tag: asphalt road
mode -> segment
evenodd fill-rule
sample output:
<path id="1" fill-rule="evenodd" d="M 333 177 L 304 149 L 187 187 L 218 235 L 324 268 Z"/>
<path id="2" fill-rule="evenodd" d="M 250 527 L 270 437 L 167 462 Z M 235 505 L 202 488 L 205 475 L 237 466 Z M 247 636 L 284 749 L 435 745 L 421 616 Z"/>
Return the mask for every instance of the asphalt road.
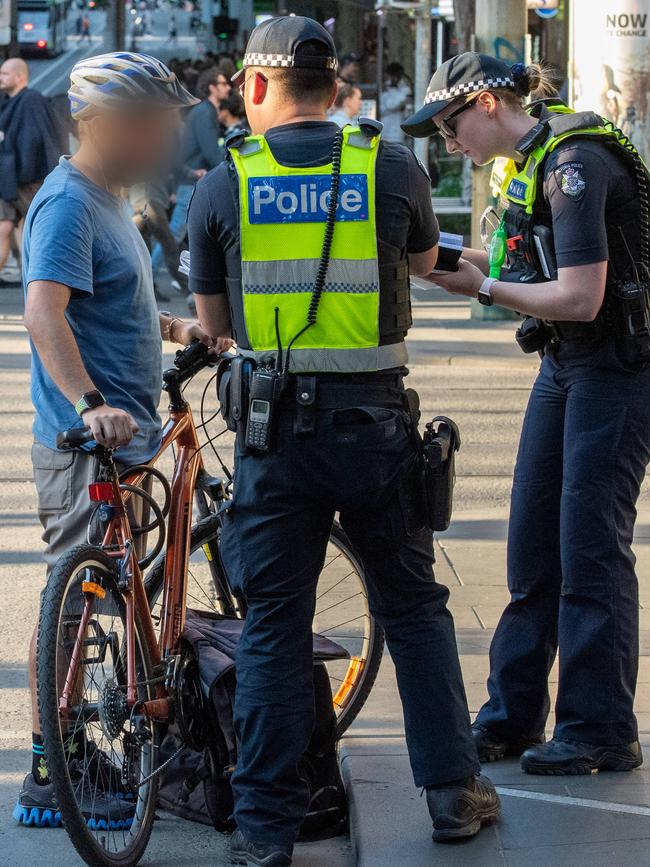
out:
<path id="1" fill-rule="evenodd" d="M 102 53 L 106 50 L 104 43 L 106 23 L 106 13 L 102 10 L 90 10 L 89 15 L 91 23 L 91 42 L 85 41 L 81 42 L 75 32 L 75 22 L 79 12 L 72 7 L 67 20 L 67 49 L 55 58 L 31 58 L 27 59 L 30 70 L 30 85 L 49 97 L 67 91 L 70 71 L 76 62 L 86 57 Z M 178 26 L 178 36 L 176 44 L 172 45 L 168 40 L 169 9 L 165 7 L 148 13 L 152 32 L 136 39 L 135 47 L 139 51 L 167 59 L 171 56 L 196 56 L 203 51 L 202 41 L 189 33 L 189 13 L 174 9 Z M 130 32 L 127 26 L 127 48 L 131 48 Z"/>

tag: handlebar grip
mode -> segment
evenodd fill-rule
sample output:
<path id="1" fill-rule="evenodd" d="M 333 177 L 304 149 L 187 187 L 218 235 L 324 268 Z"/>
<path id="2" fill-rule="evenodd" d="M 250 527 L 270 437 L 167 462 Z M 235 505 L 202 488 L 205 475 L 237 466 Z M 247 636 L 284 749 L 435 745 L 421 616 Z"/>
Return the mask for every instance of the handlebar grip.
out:
<path id="1" fill-rule="evenodd" d="M 56 447 L 60 450 L 70 450 L 75 449 L 89 442 L 93 441 L 93 434 L 88 426 L 83 428 L 72 428 L 58 434 L 56 440 Z"/>

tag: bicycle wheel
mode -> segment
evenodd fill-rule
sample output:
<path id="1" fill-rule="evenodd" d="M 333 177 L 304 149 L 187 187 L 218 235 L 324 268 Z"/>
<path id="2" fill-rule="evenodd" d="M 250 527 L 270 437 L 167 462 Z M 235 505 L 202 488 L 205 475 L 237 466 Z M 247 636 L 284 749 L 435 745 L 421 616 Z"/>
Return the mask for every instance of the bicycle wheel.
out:
<path id="1" fill-rule="evenodd" d="M 160 737 L 159 726 L 138 711 L 138 703 L 131 711 L 126 704 L 126 633 L 124 600 L 116 584 L 116 562 L 98 548 L 80 545 L 61 558 L 53 569 L 42 600 L 37 642 L 37 680 L 39 709 L 49 773 L 55 789 L 64 826 L 80 856 L 90 865 L 129 867 L 136 864 L 145 850 L 153 826 L 158 777 L 147 780 L 154 771 Z M 135 665 L 138 702 L 154 698 L 153 670 L 141 628 L 135 623 Z M 69 715 L 65 723 L 59 712 L 60 699 L 86 605 L 90 606 L 78 673 L 72 685 Z"/>
<path id="2" fill-rule="evenodd" d="M 314 630 L 340 644 L 348 651 L 349 658 L 327 662 L 337 718 L 337 732 L 340 737 L 360 712 L 372 688 L 380 666 L 384 642 L 383 631 L 371 615 L 368 606 L 365 573 L 340 525 L 334 523 L 329 541 L 324 566 L 318 581 Z M 195 525 L 191 536 L 187 594 L 187 607 L 222 613 L 232 613 L 225 610 L 223 587 L 229 587 L 219 560 L 218 551 L 221 522 L 219 516 L 213 515 Z M 160 601 L 164 575 L 164 561 L 160 560 L 147 576 L 146 585 L 154 622 L 160 619 Z M 233 603 L 231 594 L 226 604 Z"/>

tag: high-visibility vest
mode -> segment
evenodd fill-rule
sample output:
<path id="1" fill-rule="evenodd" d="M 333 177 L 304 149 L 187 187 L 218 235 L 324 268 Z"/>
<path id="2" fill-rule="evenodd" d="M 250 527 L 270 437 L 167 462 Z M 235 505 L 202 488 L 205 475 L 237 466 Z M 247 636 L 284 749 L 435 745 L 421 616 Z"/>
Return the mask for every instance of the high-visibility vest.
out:
<path id="1" fill-rule="evenodd" d="M 239 184 L 243 318 L 249 349 L 239 349 L 262 364 L 276 359 L 279 342 L 284 349 L 305 326 L 323 243 L 331 183 L 332 165 L 309 167 L 286 166 L 277 162 L 265 138 L 258 134 L 229 147 Z M 375 214 L 375 169 L 380 135 L 369 136 L 354 126 L 343 129 L 339 198 L 330 261 L 315 323 L 294 342 L 291 354 L 291 370 L 305 372 L 350 372 L 375 371 L 402 366 L 408 359 L 403 339 L 382 346 L 380 330 L 380 281 Z"/>

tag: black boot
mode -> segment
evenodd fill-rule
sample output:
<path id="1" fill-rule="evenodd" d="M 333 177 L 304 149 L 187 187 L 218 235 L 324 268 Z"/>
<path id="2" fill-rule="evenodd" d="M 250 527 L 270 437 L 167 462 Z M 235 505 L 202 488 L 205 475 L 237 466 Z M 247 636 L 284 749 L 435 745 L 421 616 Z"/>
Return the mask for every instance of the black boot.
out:
<path id="1" fill-rule="evenodd" d="M 476 835 L 483 824 L 498 818 L 500 814 L 500 801 L 492 782 L 482 774 L 457 783 L 452 783 L 445 787 L 431 786 L 427 788 L 427 803 L 433 823 L 433 841 L 442 842 L 464 839 Z"/>
<path id="2" fill-rule="evenodd" d="M 292 862 L 292 848 L 275 844 L 255 843 L 247 840 L 238 828 L 233 834 L 231 839 L 230 848 L 232 863 L 245 865 L 247 864 L 260 865 L 260 867 L 288 867 Z"/>
<path id="3" fill-rule="evenodd" d="M 638 741 L 628 745 L 596 745 L 560 738 L 554 738 L 547 743 L 530 748 L 521 756 L 521 766 L 526 773 L 545 775 L 585 775 L 596 771 L 630 771 L 642 765 L 643 757 L 640 745 Z"/>
<path id="4" fill-rule="evenodd" d="M 519 756 L 529 748 L 545 742 L 545 735 L 541 735 L 514 741 L 507 741 L 489 732 L 487 728 L 475 723 L 472 727 L 472 735 L 479 759 L 481 763 L 493 762 L 502 759 L 507 756 Z"/>

